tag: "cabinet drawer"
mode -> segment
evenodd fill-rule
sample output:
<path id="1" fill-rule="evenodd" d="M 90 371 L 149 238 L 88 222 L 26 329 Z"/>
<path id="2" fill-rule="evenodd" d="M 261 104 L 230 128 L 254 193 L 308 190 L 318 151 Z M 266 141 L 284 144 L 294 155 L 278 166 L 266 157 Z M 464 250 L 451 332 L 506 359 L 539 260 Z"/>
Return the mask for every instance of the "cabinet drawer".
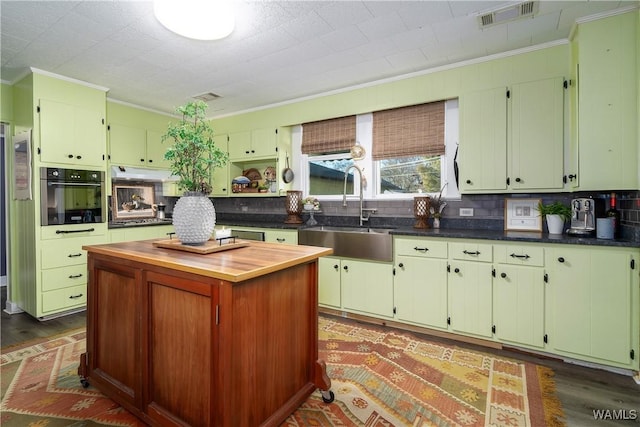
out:
<path id="1" fill-rule="evenodd" d="M 41 293 L 43 312 L 61 311 L 72 308 L 86 305 L 87 298 L 86 285 L 81 285 Z"/>
<path id="2" fill-rule="evenodd" d="M 55 226 L 45 226 L 41 227 L 41 239 L 45 240 L 52 239 L 62 240 L 73 239 L 80 237 L 97 236 L 105 236 L 107 229 L 106 223 L 88 223 L 86 224 L 65 225 Z"/>
<path id="3" fill-rule="evenodd" d="M 494 245 L 494 254 L 495 262 L 505 264 L 521 265 L 540 266 L 544 266 L 544 248 L 542 247 L 506 245 Z"/>
<path id="4" fill-rule="evenodd" d="M 449 243 L 449 251 L 451 259 L 487 262 L 492 262 L 493 258 L 492 256 L 493 250 L 492 244 L 474 243 L 463 243 Z"/>
<path id="5" fill-rule="evenodd" d="M 416 256 L 428 258 L 447 258 L 447 242 L 443 241 L 437 241 L 420 238 L 395 238 L 395 251 L 396 255 L 405 256 Z"/>
<path id="6" fill-rule="evenodd" d="M 269 242 L 296 245 L 297 243 L 297 231 L 287 230 L 268 230 L 265 234 L 265 241 Z"/>
<path id="7" fill-rule="evenodd" d="M 85 285 L 87 282 L 87 269 L 86 264 L 82 264 L 65 267 L 43 270 L 41 274 L 42 280 L 42 290 L 43 292 L 66 288 L 72 286 Z"/>
<path id="8" fill-rule="evenodd" d="M 70 240 L 64 240 L 60 241 L 56 240 L 43 241 L 41 245 L 41 268 L 44 269 L 56 268 L 75 265 L 86 265 L 87 260 L 86 251 L 82 250 L 82 246 L 103 243 L 104 237 L 95 237 L 77 238 Z"/>

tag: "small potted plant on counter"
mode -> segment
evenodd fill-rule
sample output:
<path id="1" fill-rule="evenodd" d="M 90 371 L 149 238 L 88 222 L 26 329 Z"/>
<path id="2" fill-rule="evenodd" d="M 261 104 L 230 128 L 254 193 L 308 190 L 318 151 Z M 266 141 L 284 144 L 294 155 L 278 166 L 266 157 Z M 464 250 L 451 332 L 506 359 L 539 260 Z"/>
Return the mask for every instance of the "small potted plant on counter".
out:
<path id="1" fill-rule="evenodd" d="M 564 225 L 567 220 L 571 218 L 571 210 L 569 206 L 565 205 L 558 201 L 548 204 L 543 204 L 541 201 L 538 205 L 538 209 L 539 213 L 543 219 L 546 219 L 548 230 L 550 234 L 562 234 L 564 230 Z"/>

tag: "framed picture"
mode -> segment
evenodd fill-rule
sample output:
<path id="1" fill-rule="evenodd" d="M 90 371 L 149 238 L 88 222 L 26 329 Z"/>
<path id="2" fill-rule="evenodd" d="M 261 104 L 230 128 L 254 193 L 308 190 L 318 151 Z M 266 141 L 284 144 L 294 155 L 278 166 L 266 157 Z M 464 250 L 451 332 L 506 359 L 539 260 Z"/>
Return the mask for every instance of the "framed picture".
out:
<path id="1" fill-rule="evenodd" d="M 13 153 L 14 159 L 14 172 L 13 176 L 14 196 L 14 200 L 32 200 L 31 183 L 31 130 L 16 135 L 13 139 L 14 147 Z"/>
<path id="2" fill-rule="evenodd" d="M 511 199 L 507 198 L 505 201 L 504 226 L 505 230 L 531 231 L 542 232 L 542 219 L 538 210 L 538 205 L 541 201 L 541 199 Z"/>
<path id="3" fill-rule="evenodd" d="M 152 208 L 155 202 L 154 199 L 155 194 L 153 185 L 114 185 L 112 193 L 113 206 L 112 210 L 114 219 L 130 219 L 137 218 L 154 217 L 154 212 Z"/>

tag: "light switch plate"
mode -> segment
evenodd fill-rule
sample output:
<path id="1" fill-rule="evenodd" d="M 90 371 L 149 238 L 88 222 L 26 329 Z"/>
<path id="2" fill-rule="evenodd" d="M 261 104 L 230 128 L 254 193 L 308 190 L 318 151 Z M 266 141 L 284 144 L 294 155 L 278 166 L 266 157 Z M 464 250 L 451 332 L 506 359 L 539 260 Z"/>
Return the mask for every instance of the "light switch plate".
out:
<path id="1" fill-rule="evenodd" d="M 474 216 L 474 209 L 472 208 L 459 208 L 459 216 L 464 217 L 470 217 Z"/>

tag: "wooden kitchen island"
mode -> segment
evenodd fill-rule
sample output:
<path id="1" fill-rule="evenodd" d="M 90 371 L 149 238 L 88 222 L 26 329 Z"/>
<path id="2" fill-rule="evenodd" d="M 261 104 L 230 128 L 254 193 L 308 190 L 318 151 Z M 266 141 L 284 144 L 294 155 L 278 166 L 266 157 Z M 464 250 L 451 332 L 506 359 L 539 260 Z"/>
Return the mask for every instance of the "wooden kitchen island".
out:
<path id="1" fill-rule="evenodd" d="M 88 258 L 87 348 L 81 359 L 79 373 L 84 384 L 89 383 L 150 425 L 235 426 L 277 426 L 315 390 L 320 389 L 326 402 L 333 398 L 324 362 L 318 359 L 317 290 L 317 258 L 332 254 L 332 249 L 261 242 L 249 242 L 248 246 L 205 255 L 155 247 L 152 240 L 87 246 Z"/>

